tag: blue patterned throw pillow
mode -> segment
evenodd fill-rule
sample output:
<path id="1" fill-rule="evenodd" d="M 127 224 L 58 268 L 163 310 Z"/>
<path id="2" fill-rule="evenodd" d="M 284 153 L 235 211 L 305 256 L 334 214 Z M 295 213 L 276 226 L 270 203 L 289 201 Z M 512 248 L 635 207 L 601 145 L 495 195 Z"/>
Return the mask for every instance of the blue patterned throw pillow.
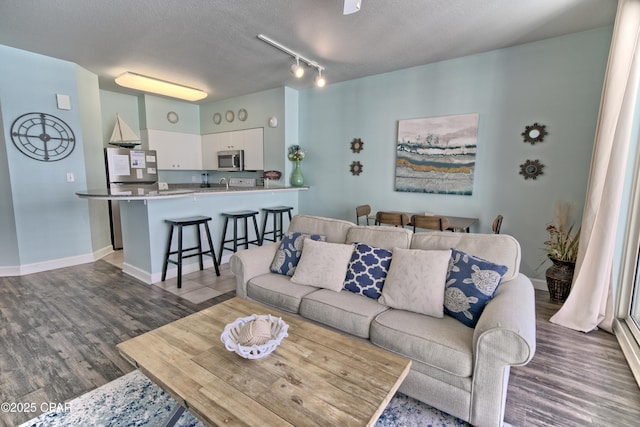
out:
<path id="1" fill-rule="evenodd" d="M 392 257 L 392 252 L 385 249 L 373 247 L 360 243 L 356 243 L 347 272 L 344 285 L 345 289 L 355 293 L 363 295 L 376 300 L 380 297 L 383 285 L 388 272 Z"/>
<path id="2" fill-rule="evenodd" d="M 293 276 L 301 255 L 303 246 L 304 239 L 307 238 L 318 241 L 326 241 L 326 236 L 320 235 L 313 235 L 296 232 L 286 232 L 282 238 L 280 246 L 275 255 L 271 265 L 271 272 L 291 276 Z"/>
<path id="3" fill-rule="evenodd" d="M 486 304 L 493 296 L 501 281 L 503 276 L 508 270 L 506 266 L 495 264 L 454 249 L 452 249 L 450 265 L 446 283 L 444 305 L 445 313 L 449 314 L 471 328 L 475 327 Z"/>

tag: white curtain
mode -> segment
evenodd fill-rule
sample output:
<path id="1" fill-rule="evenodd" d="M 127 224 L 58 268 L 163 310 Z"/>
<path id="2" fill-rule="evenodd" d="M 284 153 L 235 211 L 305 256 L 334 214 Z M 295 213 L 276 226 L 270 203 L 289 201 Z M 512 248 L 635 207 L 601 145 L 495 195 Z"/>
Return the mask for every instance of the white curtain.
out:
<path id="1" fill-rule="evenodd" d="M 587 332 L 599 327 L 611 331 L 613 318 L 612 274 L 613 255 L 630 139 L 633 123 L 640 68 L 639 38 L 640 22 L 640 0 L 619 0 L 602 96 L 593 152 L 587 194 L 581 227 L 581 239 L 572 289 L 565 303 L 549 321 L 579 331 Z"/>

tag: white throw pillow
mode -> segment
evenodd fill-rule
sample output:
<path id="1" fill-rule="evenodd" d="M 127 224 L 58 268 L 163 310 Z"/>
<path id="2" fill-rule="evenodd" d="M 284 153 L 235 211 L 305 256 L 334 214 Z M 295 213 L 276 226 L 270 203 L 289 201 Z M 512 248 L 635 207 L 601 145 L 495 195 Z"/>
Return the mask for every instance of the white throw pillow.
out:
<path id="1" fill-rule="evenodd" d="M 445 285 L 451 254 L 451 250 L 427 250 L 394 248 L 392 259 L 379 302 L 390 307 L 419 313 L 439 318 L 443 318 Z"/>
<path id="2" fill-rule="evenodd" d="M 345 244 L 322 242 L 309 239 L 305 239 L 301 256 L 295 271 L 291 279 L 293 283 L 329 289 L 338 292 L 342 290 L 348 266 L 354 249 L 352 244 Z"/>

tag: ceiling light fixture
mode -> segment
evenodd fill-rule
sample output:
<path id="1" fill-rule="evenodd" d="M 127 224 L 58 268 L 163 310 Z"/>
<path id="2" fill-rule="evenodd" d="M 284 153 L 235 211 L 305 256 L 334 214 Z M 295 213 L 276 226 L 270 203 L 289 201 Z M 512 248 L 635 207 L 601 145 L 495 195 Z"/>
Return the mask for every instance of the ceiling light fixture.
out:
<path id="1" fill-rule="evenodd" d="M 207 92 L 185 86 L 146 76 L 131 72 L 125 72 L 116 78 L 115 81 L 118 85 L 125 87 L 142 91 L 190 101 L 196 101 L 204 99 L 208 96 Z"/>
<path id="2" fill-rule="evenodd" d="M 299 63 L 301 61 L 311 67 L 316 68 L 318 72 L 318 75 L 315 79 L 317 87 L 324 87 L 326 83 L 325 77 L 322 77 L 322 72 L 326 68 L 315 61 L 309 59 L 276 41 L 260 33 L 257 38 L 268 44 L 289 55 L 296 59 L 296 64 L 292 64 L 291 71 L 296 77 L 301 78 L 304 74 L 304 68 Z M 299 76 L 294 70 L 302 70 L 302 72 Z M 318 84 L 318 80 L 322 80 L 322 84 Z"/>
<path id="3" fill-rule="evenodd" d="M 299 64 L 299 57 L 296 57 L 296 63 L 291 65 L 291 71 L 294 76 L 299 79 L 303 77 L 305 72 L 304 68 Z"/>
<path id="4" fill-rule="evenodd" d="M 322 88 L 326 85 L 326 81 L 324 77 L 323 77 L 320 69 L 318 69 L 318 74 L 315 78 L 314 81 L 317 87 Z"/>
<path id="5" fill-rule="evenodd" d="M 361 10 L 361 0 L 344 0 L 343 16 L 344 15 L 346 15 L 355 13 Z"/>

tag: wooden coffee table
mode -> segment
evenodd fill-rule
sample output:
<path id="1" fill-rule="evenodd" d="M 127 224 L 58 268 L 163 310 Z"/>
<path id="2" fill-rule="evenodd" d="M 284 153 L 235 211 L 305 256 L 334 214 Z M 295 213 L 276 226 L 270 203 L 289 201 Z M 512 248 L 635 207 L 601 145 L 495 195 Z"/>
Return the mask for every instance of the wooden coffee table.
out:
<path id="1" fill-rule="evenodd" d="M 374 424 L 408 373 L 411 361 L 361 340 L 325 328 L 299 318 L 241 298 L 234 298 L 124 342 L 117 346 L 123 355 L 185 408 L 209 425 L 245 425 L 268 426 L 284 425 L 305 426 L 368 426 Z M 227 324 L 252 314 L 270 314 L 282 318 L 289 325 L 288 336 L 274 352 L 262 359 L 248 360 L 226 350 L 219 337 Z"/>

